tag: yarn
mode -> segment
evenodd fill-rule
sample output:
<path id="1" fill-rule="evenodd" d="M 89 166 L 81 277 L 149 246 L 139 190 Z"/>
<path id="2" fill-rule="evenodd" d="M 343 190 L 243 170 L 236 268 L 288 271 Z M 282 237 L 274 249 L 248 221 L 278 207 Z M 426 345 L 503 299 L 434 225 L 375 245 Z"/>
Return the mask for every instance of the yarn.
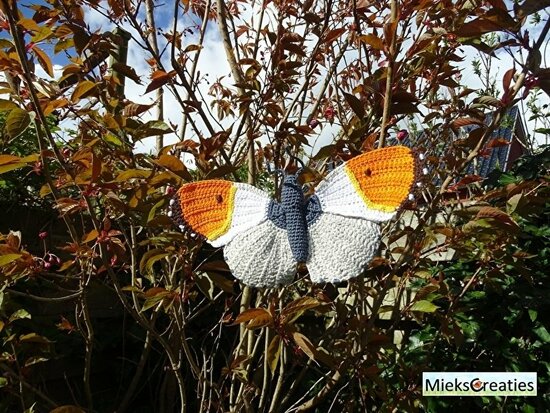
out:
<path id="1" fill-rule="evenodd" d="M 400 206 L 408 197 L 419 173 L 415 155 L 407 148 L 398 146 L 375 150 L 354 158 L 335 169 L 319 184 L 315 194 L 306 201 L 296 175 L 285 175 L 280 203 L 270 199 L 266 193 L 250 185 L 220 180 L 202 181 L 183 185 L 177 193 L 169 213 L 182 230 L 191 229 L 215 247 L 224 247 L 224 256 L 234 276 L 248 285 L 259 287 L 273 287 L 291 282 L 296 271 L 296 262 L 305 262 L 313 283 L 343 281 L 360 275 L 377 252 L 380 241 L 380 228 L 378 224 L 392 218 Z"/>
<path id="2" fill-rule="evenodd" d="M 268 207 L 270 199 L 264 192 L 250 185 L 221 180 L 208 180 L 183 185 L 176 193 L 176 202 L 172 206 L 173 219 L 181 226 L 197 233 L 204 237 L 215 247 L 220 247 L 228 243 L 238 234 L 266 220 Z"/>
<path id="3" fill-rule="evenodd" d="M 274 287 L 292 282 L 296 269 L 296 262 L 292 255 L 286 231 L 278 227 L 272 222 L 268 220 L 236 236 L 224 249 L 224 257 L 234 276 L 247 285 L 255 287 Z"/>
<path id="4" fill-rule="evenodd" d="M 242 183 L 232 183 L 236 189 L 236 193 L 234 199 L 234 206 L 231 218 L 231 223 L 226 233 L 222 234 L 218 238 L 208 241 L 215 247 L 220 247 L 225 245 L 230 242 L 237 235 L 260 224 L 268 219 L 268 210 L 271 199 L 265 192 L 251 185 Z"/>
<path id="5" fill-rule="evenodd" d="M 317 283 L 329 282 L 336 283 L 356 277 L 363 272 L 378 250 L 380 239 L 380 229 L 378 224 L 367 220 L 351 218 L 327 213 L 323 213 L 309 228 L 310 251 L 309 258 L 306 263 L 312 282 Z"/>
<path id="6" fill-rule="evenodd" d="M 229 228 L 234 207 L 234 200 L 236 188 L 231 182 L 220 180 L 209 180 L 183 185 L 177 192 L 182 213 L 182 218 L 192 230 L 203 235 L 208 239 L 215 239 L 226 232 Z"/>
<path id="7" fill-rule="evenodd" d="M 341 165 L 328 174 L 316 189 L 322 211 L 328 213 L 371 220 L 377 222 L 384 222 L 392 218 L 399 207 L 408 196 L 416 179 L 416 163 L 414 155 L 409 148 L 398 146 L 376 150 L 360 155 Z"/>
<path id="8" fill-rule="evenodd" d="M 394 146 L 365 153 L 352 159 L 345 164 L 345 170 L 350 178 L 355 189 L 362 198 L 368 208 L 386 212 L 394 212 L 408 195 L 415 176 L 415 159 L 410 149 L 402 146 Z"/>
<path id="9" fill-rule="evenodd" d="M 297 175 L 288 175 L 284 178 L 281 196 L 283 210 L 285 214 L 286 224 L 286 228 L 291 251 L 296 261 L 301 263 L 306 261 L 308 257 L 309 245 L 307 224 L 306 217 L 306 205 L 304 195 L 301 187 L 297 182 Z"/>

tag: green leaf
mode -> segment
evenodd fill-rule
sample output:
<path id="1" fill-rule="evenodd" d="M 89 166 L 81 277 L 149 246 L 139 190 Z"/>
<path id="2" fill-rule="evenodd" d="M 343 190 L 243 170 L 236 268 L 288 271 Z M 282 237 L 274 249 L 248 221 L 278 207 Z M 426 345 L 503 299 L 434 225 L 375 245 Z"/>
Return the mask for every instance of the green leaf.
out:
<path id="1" fill-rule="evenodd" d="M 421 300 L 416 302 L 410 307 L 411 312 L 412 311 L 413 311 L 429 313 L 435 312 L 439 307 L 432 303 L 432 302 L 425 300 Z"/>
<path id="2" fill-rule="evenodd" d="M 140 273 L 145 274 L 152 273 L 153 269 L 153 265 L 158 261 L 169 255 L 165 250 L 156 248 L 148 251 L 144 254 L 140 262 Z"/>
<path id="3" fill-rule="evenodd" d="M 34 356 L 29 358 L 25 361 L 24 367 L 28 367 L 32 365 L 47 361 L 50 360 L 47 358 L 38 356 Z"/>
<path id="4" fill-rule="evenodd" d="M 162 199 L 156 203 L 151 209 L 149 212 L 147 220 L 147 223 L 151 222 L 151 221 L 155 216 L 157 209 L 161 207 L 165 204 L 165 199 Z"/>
<path id="5" fill-rule="evenodd" d="M 161 135 L 170 133 L 174 132 L 172 128 L 164 122 L 156 120 L 158 121 L 150 121 L 139 127 L 139 129 L 134 132 L 134 141 L 138 141 L 147 137 Z"/>
<path id="6" fill-rule="evenodd" d="M 31 319 L 31 314 L 27 311 L 24 309 L 20 309 L 16 311 L 10 316 L 9 321 L 10 323 L 17 320 L 22 319 Z"/>
<path id="7" fill-rule="evenodd" d="M 20 341 L 23 342 L 29 342 L 41 344 L 49 344 L 51 343 L 47 338 L 42 336 L 35 333 L 30 333 L 20 337 Z"/>
<path id="8" fill-rule="evenodd" d="M 335 144 L 332 144 L 324 146 L 312 157 L 312 160 L 320 160 L 326 158 L 327 158 L 332 155 L 332 153 L 336 150 L 336 146 Z"/>
<path id="9" fill-rule="evenodd" d="M 516 177 L 510 174 L 504 173 L 499 178 L 499 183 L 503 186 L 505 186 L 514 183 L 518 183 L 519 181 L 520 180 Z"/>
<path id="10" fill-rule="evenodd" d="M 0 377 L 0 388 L 4 387 L 8 385 L 8 380 L 4 377 Z"/>
<path id="11" fill-rule="evenodd" d="M 529 309 L 528 312 L 530 318 L 533 322 L 537 319 L 537 315 L 538 315 L 537 311 L 532 309 Z"/>
<path id="12" fill-rule="evenodd" d="M 135 178 L 147 178 L 151 177 L 152 171 L 153 170 L 145 169 L 130 169 L 123 171 L 116 176 L 115 182 L 122 182 Z"/>
<path id="13" fill-rule="evenodd" d="M 76 406 L 72 405 L 65 405 L 56 408 L 50 411 L 50 413 L 86 413 L 82 409 Z"/>
<path id="14" fill-rule="evenodd" d="M 1 174 L 17 169 L 27 166 L 27 164 L 25 163 L 10 163 L 12 164 L 8 164 L 0 165 L 0 174 Z"/>
<path id="15" fill-rule="evenodd" d="M 167 297 L 173 294 L 172 292 L 161 288 L 154 288 L 146 292 L 146 296 L 149 294 L 144 303 L 141 309 L 142 312 L 154 307 L 155 307 Z M 154 291 L 154 295 L 150 295 L 150 291 Z"/>
<path id="16" fill-rule="evenodd" d="M 0 256 L 0 267 L 7 265 L 14 261 L 18 259 L 23 255 L 21 254 L 7 254 Z"/>
<path id="17" fill-rule="evenodd" d="M 31 122 L 31 118 L 28 112 L 22 109 L 17 107 L 17 108 L 12 109 L 5 121 L 5 130 L 7 134 L 10 139 L 14 139 L 21 134 L 27 129 Z"/>
<path id="18" fill-rule="evenodd" d="M 550 334 L 547 329 L 544 326 L 540 325 L 542 326 L 536 328 L 533 330 L 536 335 L 545 343 L 550 343 Z"/>
<path id="19" fill-rule="evenodd" d="M 19 107 L 13 102 L 9 100 L 1 99 L 0 100 L 0 111 L 6 111 L 15 109 L 19 109 Z"/>

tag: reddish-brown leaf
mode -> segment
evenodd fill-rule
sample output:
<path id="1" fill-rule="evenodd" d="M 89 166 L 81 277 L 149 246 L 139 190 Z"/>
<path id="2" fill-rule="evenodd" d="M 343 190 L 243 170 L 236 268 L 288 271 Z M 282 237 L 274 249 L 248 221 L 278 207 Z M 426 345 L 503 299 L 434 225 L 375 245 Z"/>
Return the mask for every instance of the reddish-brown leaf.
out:
<path id="1" fill-rule="evenodd" d="M 97 85 L 93 82 L 88 80 L 85 80 L 78 83 L 73 92 L 72 97 L 71 99 L 74 101 L 79 99 L 90 93 L 95 87 Z"/>
<path id="2" fill-rule="evenodd" d="M 275 335 L 269 344 L 266 356 L 267 362 L 269 367 L 272 374 L 274 374 L 276 368 L 278 363 L 282 347 L 280 337 L 279 335 Z"/>
<path id="3" fill-rule="evenodd" d="M 368 44 L 375 49 L 379 50 L 383 50 L 384 48 L 384 44 L 382 40 L 378 37 L 374 35 L 368 34 L 359 37 L 360 41 L 361 41 Z"/>
<path id="4" fill-rule="evenodd" d="M 163 71 L 159 70 L 152 73 L 152 79 L 151 83 L 147 87 L 145 93 L 148 93 L 161 87 L 168 83 L 177 73 L 173 71 L 167 73 Z"/>
<path id="5" fill-rule="evenodd" d="M 31 50 L 37 58 L 38 62 L 40 65 L 50 77 L 54 77 L 53 66 L 51 60 L 48 56 L 43 50 L 36 46 L 34 46 Z"/>
<path id="6" fill-rule="evenodd" d="M 148 104 L 143 104 L 133 103 L 134 102 L 127 104 L 124 109 L 124 115 L 128 117 L 132 117 L 137 116 L 147 111 L 152 108 L 155 104 L 156 103 Z"/>
<path id="7" fill-rule="evenodd" d="M 483 122 L 480 120 L 475 118 L 469 117 L 465 117 L 463 118 L 459 118 L 455 120 L 451 123 L 451 127 L 455 130 L 468 125 L 477 125 L 482 126 Z"/>
<path id="8" fill-rule="evenodd" d="M 283 309 L 280 316 L 288 321 L 294 319 L 308 309 L 312 309 L 317 307 L 321 304 L 318 300 L 312 297 L 304 297 L 297 299 L 290 303 Z"/>
<path id="9" fill-rule="evenodd" d="M 476 218 L 478 219 L 491 218 L 496 220 L 508 226 L 516 228 L 519 226 L 512 218 L 512 217 L 503 211 L 495 207 L 485 206 L 480 209 L 477 214 Z"/>
<path id="10" fill-rule="evenodd" d="M 260 323 L 268 321 L 268 323 L 272 321 L 272 317 L 268 310 L 261 308 L 255 308 L 249 309 L 244 311 L 238 315 L 232 325 L 238 324 L 249 321 L 258 319 Z"/>
<path id="11" fill-rule="evenodd" d="M 503 30 L 502 26 L 495 22 L 484 18 L 479 18 L 472 21 L 466 23 L 455 32 L 456 35 L 460 37 L 478 37 L 484 34 L 497 31 Z"/>
<path id="12" fill-rule="evenodd" d="M 495 138 L 493 139 L 487 143 L 487 148 L 492 148 L 505 146 L 510 145 L 510 142 L 503 138 Z"/>
<path id="13" fill-rule="evenodd" d="M 347 102 L 353 111 L 359 118 L 364 118 L 365 114 L 364 106 L 360 99 L 359 99 L 355 96 L 351 94 L 343 92 L 344 96 Z"/>
<path id="14" fill-rule="evenodd" d="M 127 65 L 120 62 L 114 62 L 112 65 L 113 70 L 121 75 L 127 77 L 132 80 L 138 84 L 141 84 L 141 77 L 136 73 L 135 69 Z"/>
<path id="15" fill-rule="evenodd" d="M 298 346 L 310 359 L 315 361 L 316 349 L 315 347 L 307 337 L 302 334 L 298 332 L 293 332 L 292 335 L 295 342 Z"/>
<path id="16" fill-rule="evenodd" d="M 346 30 L 345 28 L 338 28 L 336 29 L 331 30 L 324 36 L 323 41 L 323 43 L 328 44 L 332 43 L 334 41 L 340 37 Z"/>

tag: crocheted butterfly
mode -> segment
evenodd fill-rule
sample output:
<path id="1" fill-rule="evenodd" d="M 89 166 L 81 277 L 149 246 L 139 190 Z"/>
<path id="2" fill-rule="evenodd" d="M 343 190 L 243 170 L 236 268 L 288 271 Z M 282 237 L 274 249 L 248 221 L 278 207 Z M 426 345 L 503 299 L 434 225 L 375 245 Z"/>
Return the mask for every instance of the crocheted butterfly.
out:
<path id="1" fill-rule="evenodd" d="M 306 263 L 312 282 L 338 282 L 358 276 L 376 254 L 380 240 L 380 223 L 391 219 L 409 194 L 416 179 L 416 158 L 410 149 L 402 146 L 394 146 L 376 150 L 357 156 L 331 171 L 317 187 L 314 195 L 306 199 L 296 175 L 286 175 L 283 180 L 280 203 L 261 190 L 250 185 L 222 180 L 208 180 L 185 184 L 178 191 L 171 203 L 170 215 L 183 231 L 189 229 L 205 239 L 214 247 L 224 247 L 224 257 L 235 277 L 250 286 L 271 287 L 292 282 L 298 263 Z"/>

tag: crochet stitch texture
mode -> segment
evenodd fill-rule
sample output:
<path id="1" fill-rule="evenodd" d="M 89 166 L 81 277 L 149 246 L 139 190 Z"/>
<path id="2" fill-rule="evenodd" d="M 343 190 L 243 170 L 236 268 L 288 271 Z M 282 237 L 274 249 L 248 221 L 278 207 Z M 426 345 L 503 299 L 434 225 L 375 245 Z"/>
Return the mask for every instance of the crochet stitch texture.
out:
<path id="1" fill-rule="evenodd" d="M 406 147 L 396 146 L 376 150 L 360 155 L 334 169 L 318 186 L 314 195 L 306 200 L 296 175 L 286 175 L 283 181 L 280 204 L 273 200 L 264 192 L 250 185 L 220 180 L 202 181 L 184 185 L 176 194 L 170 214 L 182 230 L 190 230 L 203 237 L 215 247 L 224 247 L 224 256 L 235 277 L 251 286 L 272 287 L 291 282 L 296 271 L 296 263 L 306 263 L 312 282 L 340 282 L 357 276 L 363 272 L 378 250 L 380 239 L 379 223 L 391 219 L 408 196 L 417 178 L 418 169 L 415 155 Z"/>

